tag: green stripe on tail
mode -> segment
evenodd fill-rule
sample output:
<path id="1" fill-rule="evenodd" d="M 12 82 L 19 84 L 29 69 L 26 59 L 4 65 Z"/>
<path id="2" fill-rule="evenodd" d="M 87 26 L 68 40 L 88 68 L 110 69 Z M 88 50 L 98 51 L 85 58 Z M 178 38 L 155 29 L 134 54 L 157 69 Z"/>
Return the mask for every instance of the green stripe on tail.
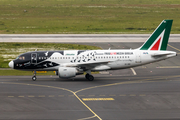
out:
<path id="1" fill-rule="evenodd" d="M 154 43 L 163 31 L 165 30 L 162 42 L 160 48 L 160 50 L 166 50 L 169 38 L 170 33 L 173 20 L 163 20 L 161 23 L 151 35 L 147 40 L 139 49 L 142 50 L 149 50 L 149 48 L 150 48 L 153 43 L 154 45 Z"/>

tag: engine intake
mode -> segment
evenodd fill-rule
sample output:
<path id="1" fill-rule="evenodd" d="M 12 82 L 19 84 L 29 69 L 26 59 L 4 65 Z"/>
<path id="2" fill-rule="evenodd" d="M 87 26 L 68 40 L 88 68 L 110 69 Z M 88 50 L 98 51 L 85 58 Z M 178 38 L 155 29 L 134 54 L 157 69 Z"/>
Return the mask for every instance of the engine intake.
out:
<path id="1" fill-rule="evenodd" d="M 76 68 L 70 67 L 59 67 L 58 70 L 58 74 L 60 78 L 68 78 L 75 77 L 77 72 L 78 72 Z"/>

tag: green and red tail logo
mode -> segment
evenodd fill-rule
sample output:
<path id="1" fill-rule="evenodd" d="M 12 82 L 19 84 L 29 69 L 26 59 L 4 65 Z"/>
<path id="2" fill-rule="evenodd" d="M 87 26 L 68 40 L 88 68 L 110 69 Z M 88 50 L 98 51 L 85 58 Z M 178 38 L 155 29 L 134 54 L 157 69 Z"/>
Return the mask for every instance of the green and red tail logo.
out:
<path id="1" fill-rule="evenodd" d="M 161 23 L 151 35 L 147 40 L 139 49 L 142 50 L 166 50 L 169 38 L 170 33 L 173 20 L 163 20 Z"/>

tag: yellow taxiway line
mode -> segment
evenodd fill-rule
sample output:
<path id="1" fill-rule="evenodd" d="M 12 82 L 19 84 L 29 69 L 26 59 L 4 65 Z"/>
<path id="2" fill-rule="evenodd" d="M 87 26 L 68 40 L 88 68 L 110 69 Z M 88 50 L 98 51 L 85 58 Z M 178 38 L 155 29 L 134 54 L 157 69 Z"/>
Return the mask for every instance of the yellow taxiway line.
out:
<path id="1" fill-rule="evenodd" d="M 83 101 L 110 101 L 114 100 L 114 98 L 82 98 Z"/>
<path id="2" fill-rule="evenodd" d="M 140 80 L 132 81 L 128 81 L 115 83 L 103 85 L 95 86 L 82 89 L 79 90 L 74 92 L 68 89 L 59 87 L 44 85 L 30 84 L 22 83 L 6 82 L 0 82 L 3 84 L 10 84 L 25 85 L 31 86 L 44 87 L 58 89 L 68 91 L 72 93 L 90 112 L 94 114 L 94 116 L 86 118 L 80 119 L 78 120 L 84 120 L 96 117 L 100 120 L 102 120 L 88 105 L 83 102 L 81 98 L 78 98 L 80 97 L 76 94 L 79 92 L 86 90 L 98 88 L 112 86 L 116 85 L 129 84 L 137 83 L 148 82 L 157 82 L 155 81 L 149 81 L 152 80 L 158 80 L 171 78 L 175 78 L 180 77 L 180 75 L 175 75 L 173 76 L 160 76 L 157 78 L 149 78 Z M 33 97 L 35 96 L 30 96 L 30 95 L 27 97 Z M 7 96 L 10 97 L 15 97 L 13 96 Z M 135 96 L 134 94 L 130 96 Z M 146 95 L 141 95 L 144 96 Z"/>
<path id="3" fill-rule="evenodd" d="M 180 66 L 161 66 L 159 67 L 155 67 L 158 68 L 180 68 Z"/>
<path id="4" fill-rule="evenodd" d="M 179 49 L 168 44 L 168 46 L 178 51 L 180 51 L 180 49 Z"/>
<path id="5" fill-rule="evenodd" d="M 64 90 L 70 92 L 84 105 L 90 112 L 94 114 L 93 118 L 94 117 L 96 117 L 100 120 L 102 120 L 91 108 L 82 101 L 76 93 L 77 92 L 74 92 L 68 89 L 59 87 L 44 85 L 30 84 L 23 83 L 19 83 L 9 82 L 3 82 L 1 83 L 10 84 L 25 85 L 31 86 L 44 87 L 57 89 Z M 32 95 L 27 96 L 33 98 L 31 97 L 36 97 Z M 84 120 L 88 118 L 83 118 Z M 8 96 L 11 97 L 13 96 Z"/>

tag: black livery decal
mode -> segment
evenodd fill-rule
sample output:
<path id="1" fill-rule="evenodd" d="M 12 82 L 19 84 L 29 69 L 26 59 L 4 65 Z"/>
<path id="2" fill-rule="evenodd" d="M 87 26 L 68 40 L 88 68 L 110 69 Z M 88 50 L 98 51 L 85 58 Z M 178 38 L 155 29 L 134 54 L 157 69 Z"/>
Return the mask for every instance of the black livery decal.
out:
<path id="1" fill-rule="evenodd" d="M 49 67 L 47 68 L 58 66 L 59 64 L 52 62 L 48 61 L 44 61 L 46 62 L 43 62 L 39 64 L 31 64 L 30 62 L 24 63 L 15 63 L 15 67 L 14 65 L 15 69 L 36 69 L 41 68 L 45 68 Z"/>
<path id="2" fill-rule="evenodd" d="M 55 52 L 60 54 L 63 55 L 64 53 L 64 51 L 37 51 L 33 52 L 30 52 L 23 54 L 20 55 L 16 60 L 14 64 L 14 68 L 17 69 L 32 69 L 45 68 L 49 67 L 48 68 L 57 66 L 60 64 L 54 63 L 56 62 L 46 61 L 46 60 L 54 54 L 52 53 L 56 53 Z"/>
<path id="3" fill-rule="evenodd" d="M 43 62 L 34 66 L 34 67 L 41 68 L 54 67 L 59 65 L 59 64 L 52 62 L 48 61 L 44 61 L 46 62 Z"/>
<path id="4" fill-rule="evenodd" d="M 76 62 L 80 63 L 83 62 L 87 62 L 91 60 L 96 61 L 95 54 L 97 53 L 94 51 L 78 51 L 78 55 L 77 58 L 76 58 L 73 60 L 71 60 L 71 63 L 75 63 Z"/>
<path id="5" fill-rule="evenodd" d="M 87 51 L 79 50 L 77 54 L 78 55 L 84 52 L 85 52 Z"/>
<path id="6" fill-rule="evenodd" d="M 16 59 L 15 65 L 15 69 L 32 69 L 45 68 L 49 68 L 57 66 L 61 65 L 60 64 L 53 62 L 52 63 L 50 59 L 55 59 L 58 57 L 54 57 L 57 55 L 59 56 L 58 58 L 63 58 L 67 55 L 64 55 L 64 51 L 33 51 L 35 52 L 30 52 L 23 54 L 19 56 L 19 59 Z M 83 63 L 91 61 L 96 61 L 96 59 L 95 55 L 100 54 L 95 52 L 97 51 L 87 51 L 79 50 L 76 55 L 78 56 L 71 57 L 73 58 L 69 61 L 72 63 Z M 73 54 L 75 54 L 74 52 Z M 69 53 L 68 54 L 69 56 Z"/>

